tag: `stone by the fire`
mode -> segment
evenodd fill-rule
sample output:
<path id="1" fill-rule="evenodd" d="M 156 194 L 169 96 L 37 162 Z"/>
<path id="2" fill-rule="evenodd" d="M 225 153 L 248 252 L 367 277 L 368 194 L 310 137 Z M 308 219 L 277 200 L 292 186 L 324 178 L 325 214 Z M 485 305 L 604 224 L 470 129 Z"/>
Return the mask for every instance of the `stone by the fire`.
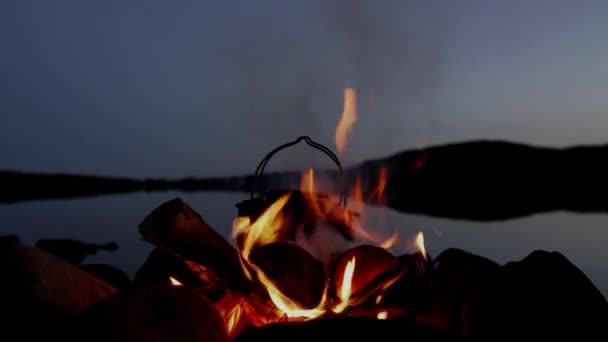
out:
<path id="1" fill-rule="evenodd" d="M 2 333 L 9 337 L 13 332 L 23 340 L 42 336 L 47 337 L 60 332 L 66 322 L 72 317 L 117 292 L 114 287 L 90 274 L 67 262 L 33 247 L 17 244 L 12 245 L 5 245 L 0 248 L 0 273 L 2 277 L 0 284 L 0 316 L 2 320 L 3 329 Z"/>
<path id="2" fill-rule="evenodd" d="M 105 342 L 109 341 L 126 342 L 140 341 L 167 342 L 189 342 L 194 341 L 217 342 L 224 342 L 228 340 L 225 321 L 212 303 L 206 299 L 194 289 L 182 286 L 178 287 L 168 285 L 137 286 L 128 291 L 121 293 L 90 309 L 75 321 L 73 333 L 69 336 L 69 340 L 78 341 Z"/>
<path id="3" fill-rule="evenodd" d="M 118 290 L 122 290 L 127 288 L 131 285 L 131 281 L 128 275 L 121 270 L 116 267 L 110 265 L 104 264 L 83 264 L 78 266 L 85 271 L 105 281 L 110 284 Z"/>
<path id="4" fill-rule="evenodd" d="M 405 254 L 398 257 L 403 269 L 403 275 L 383 293 L 382 299 L 382 303 L 392 306 L 401 306 L 410 309 L 420 308 L 427 299 L 430 285 L 429 268 L 429 262 L 426 257 L 419 253 Z"/>
<path id="5" fill-rule="evenodd" d="M 100 244 L 94 243 L 89 243 L 73 239 L 41 239 L 36 242 L 35 246 L 40 249 L 48 253 L 56 256 L 69 262 L 77 265 L 81 263 L 89 256 L 97 254 L 98 251 L 103 250 L 112 252 L 118 250 L 118 244 L 114 242 L 109 242 Z"/>
<path id="6" fill-rule="evenodd" d="M 435 259 L 433 269 L 430 274 L 431 286 L 429 290 L 426 303 L 419 314 L 418 319 L 423 322 L 453 336 L 461 336 L 461 314 L 464 303 L 471 293 L 494 275 L 501 268 L 498 264 L 488 259 L 457 249 L 446 249 Z"/>
<path id="7" fill-rule="evenodd" d="M 333 281 L 332 286 L 335 291 L 341 288 L 344 278 L 345 272 L 348 262 L 355 258 L 355 265 L 352 280 L 352 292 L 351 299 L 367 297 L 382 288 L 388 280 L 398 275 L 402 272 L 401 264 L 398 258 L 382 248 L 369 245 L 362 245 L 347 250 L 338 257 L 333 270 Z"/>
<path id="8" fill-rule="evenodd" d="M 176 253 L 200 265 L 211 268 L 221 278 L 230 282 L 235 286 L 248 283 L 241 269 L 238 254 L 234 248 L 220 235 L 211 228 L 202 218 L 199 214 L 179 198 L 175 198 L 161 205 L 152 211 L 140 224 L 138 228 L 144 239 L 164 250 Z"/>
<path id="9" fill-rule="evenodd" d="M 310 309 L 315 307 L 320 303 L 325 287 L 325 278 L 324 265 L 313 257 L 305 250 L 292 243 L 284 242 L 277 242 L 252 249 L 250 259 L 254 265 L 261 268 L 266 275 L 270 277 L 275 285 L 285 294 L 291 299 L 296 301 L 305 308 Z"/>
<path id="10" fill-rule="evenodd" d="M 462 313 L 464 334 L 471 340 L 476 341 L 507 340 L 512 341 L 533 339 L 544 340 L 608 341 L 608 303 L 601 293 L 581 271 L 561 254 L 556 252 L 535 251 L 519 262 L 511 262 L 502 267 L 491 280 L 482 285 L 479 289 L 467 302 Z"/>

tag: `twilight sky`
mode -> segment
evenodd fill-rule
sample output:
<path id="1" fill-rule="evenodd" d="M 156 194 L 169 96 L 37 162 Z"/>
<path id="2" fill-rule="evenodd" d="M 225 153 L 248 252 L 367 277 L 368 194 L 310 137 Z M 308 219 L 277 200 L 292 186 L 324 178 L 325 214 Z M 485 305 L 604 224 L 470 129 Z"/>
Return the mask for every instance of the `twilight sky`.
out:
<path id="1" fill-rule="evenodd" d="M 359 90 L 359 121 L 352 134 L 350 149 L 343 157 L 347 164 L 405 149 L 439 143 L 485 138 L 558 146 L 608 142 L 608 2 L 599 0 L 421 1 L 312 0 L 308 1 L 95 0 L 9 0 L 0 2 L 0 169 L 86 173 L 143 177 L 208 176 L 252 172 L 268 150 L 299 135 L 309 135 L 333 148 L 333 132 L 341 110 L 343 88 L 353 86 Z M 278 157 L 268 169 L 329 165 L 320 156 L 303 148 Z"/>

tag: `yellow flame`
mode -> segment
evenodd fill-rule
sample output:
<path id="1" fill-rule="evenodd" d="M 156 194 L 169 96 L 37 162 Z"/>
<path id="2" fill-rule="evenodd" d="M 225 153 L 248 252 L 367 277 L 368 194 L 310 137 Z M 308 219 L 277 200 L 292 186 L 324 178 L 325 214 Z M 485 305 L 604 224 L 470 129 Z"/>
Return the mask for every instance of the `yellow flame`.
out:
<path id="1" fill-rule="evenodd" d="M 382 320 L 386 320 L 388 317 L 388 312 L 386 311 L 382 311 L 377 314 L 377 319 Z"/>
<path id="2" fill-rule="evenodd" d="M 257 246 L 261 246 L 267 244 L 277 241 L 283 223 L 283 219 L 280 213 L 290 197 L 290 193 L 287 193 L 274 202 L 256 221 L 250 224 L 249 220 L 235 220 L 233 228 L 233 236 L 238 238 L 242 233 L 245 237 L 241 251 L 241 265 L 246 275 L 251 278 L 247 265 L 254 271 L 257 278 L 267 291 L 271 300 L 276 307 L 288 317 L 295 317 L 314 318 L 323 315 L 326 298 L 325 294 L 317 308 L 309 309 L 304 309 L 295 302 L 282 293 L 272 281 L 261 269 L 250 262 L 249 257 L 252 249 Z"/>
<path id="3" fill-rule="evenodd" d="M 341 301 L 331 310 L 336 313 L 340 313 L 344 311 L 348 307 L 350 298 L 352 293 L 352 279 L 353 279 L 356 262 L 356 257 L 353 256 L 352 259 L 347 262 L 344 273 L 341 286 L 338 292 L 338 296 Z"/>
<path id="4" fill-rule="evenodd" d="M 228 314 L 227 325 L 227 330 L 229 335 L 232 335 L 233 331 L 235 328 L 240 319 L 242 312 L 241 307 L 240 305 L 236 305 Z"/>
<path id="5" fill-rule="evenodd" d="M 381 300 L 382 302 L 383 296 L 382 294 L 381 294 L 377 296 L 376 299 L 375 303 L 376 305 L 380 304 Z"/>
<path id="6" fill-rule="evenodd" d="M 357 120 L 357 107 L 356 90 L 353 88 L 344 88 L 344 100 L 343 111 L 337 126 L 335 134 L 335 140 L 336 146 L 338 151 L 341 152 L 345 151 L 347 143 L 348 136 Z"/>
<path id="7" fill-rule="evenodd" d="M 421 231 L 416 235 L 415 244 L 416 242 L 416 246 L 424 258 L 427 258 L 427 254 L 424 241 L 424 236 L 422 231 Z"/>
<path id="8" fill-rule="evenodd" d="M 171 285 L 176 286 L 183 286 L 183 283 L 182 283 L 178 280 L 175 278 L 171 276 L 169 278 Z"/>
<path id="9" fill-rule="evenodd" d="M 380 247 L 384 249 L 389 249 L 395 245 L 398 240 L 399 236 L 397 232 L 395 232 L 387 239 L 380 244 Z"/>
<path id="10" fill-rule="evenodd" d="M 246 261 L 249 261 L 249 256 L 253 247 L 265 245 L 274 242 L 278 240 L 280 231 L 282 227 L 283 220 L 280 212 L 290 198 L 290 192 L 283 195 L 276 201 L 252 224 L 248 226 L 244 226 L 243 221 L 239 221 L 235 227 L 236 236 L 246 232 L 241 254 Z M 241 231 L 238 231 L 239 227 Z"/>

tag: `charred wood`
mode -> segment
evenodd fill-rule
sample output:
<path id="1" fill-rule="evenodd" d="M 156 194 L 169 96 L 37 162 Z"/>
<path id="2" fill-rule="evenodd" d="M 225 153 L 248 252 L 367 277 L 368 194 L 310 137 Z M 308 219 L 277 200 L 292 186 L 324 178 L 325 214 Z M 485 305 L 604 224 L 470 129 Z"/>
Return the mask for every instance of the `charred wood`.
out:
<path id="1" fill-rule="evenodd" d="M 242 290 L 248 290 L 250 283 L 243 273 L 241 269 L 238 253 L 223 237 L 216 232 L 204 221 L 200 215 L 178 197 L 159 206 L 146 216 L 139 226 L 139 230 L 144 239 L 154 244 L 161 250 L 174 253 L 181 257 L 191 261 L 202 267 L 211 269 L 213 273 L 223 280 Z"/>

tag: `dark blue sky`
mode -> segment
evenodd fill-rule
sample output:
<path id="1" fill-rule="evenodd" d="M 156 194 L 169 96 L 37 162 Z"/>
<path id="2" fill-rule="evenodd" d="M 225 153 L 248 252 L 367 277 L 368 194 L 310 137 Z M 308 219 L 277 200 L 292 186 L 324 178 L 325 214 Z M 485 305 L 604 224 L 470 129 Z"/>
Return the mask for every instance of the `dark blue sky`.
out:
<path id="1" fill-rule="evenodd" d="M 503 139 L 554 146 L 606 142 L 608 99 L 608 2 L 550 0 L 540 1 L 387 1 L 237 1 L 11 0 L 0 2 L 0 168 L 136 176 L 170 176 L 236 174 L 252 171 L 268 149 L 304 133 L 333 147 L 333 132 L 340 113 L 342 87 L 353 86 L 359 89 L 360 120 L 354 130 L 349 151 L 343 157 L 347 163 L 431 144 L 482 138 Z M 278 158 L 274 168 L 317 165 L 317 155 L 296 152 Z"/>

